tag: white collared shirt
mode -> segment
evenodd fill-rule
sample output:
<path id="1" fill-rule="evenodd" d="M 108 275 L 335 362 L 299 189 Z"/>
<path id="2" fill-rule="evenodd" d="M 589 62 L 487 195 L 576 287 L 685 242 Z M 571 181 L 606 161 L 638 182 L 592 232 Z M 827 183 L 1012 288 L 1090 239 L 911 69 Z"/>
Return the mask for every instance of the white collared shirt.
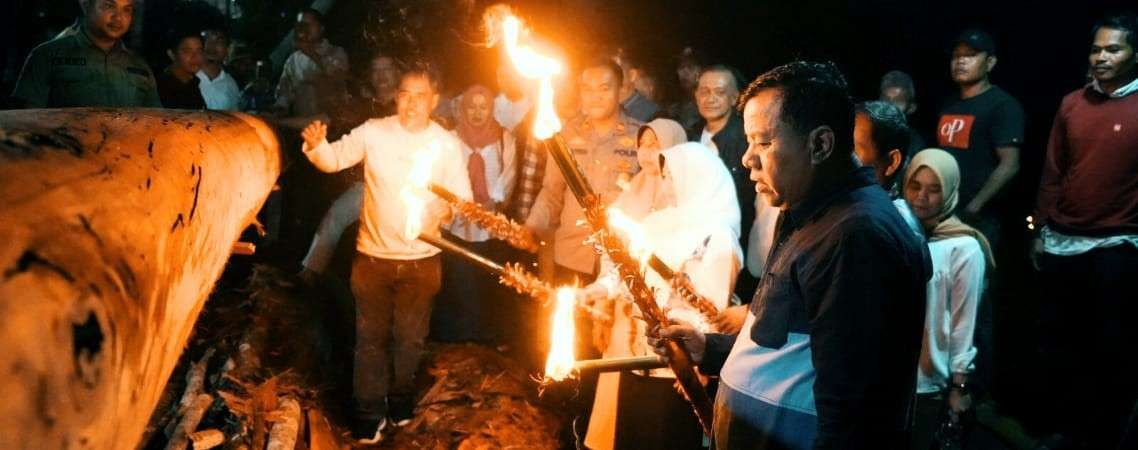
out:
<path id="1" fill-rule="evenodd" d="M 1115 98 L 1121 98 L 1138 92 L 1138 78 L 1125 85 L 1120 87 L 1113 92 L 1109 94 L 1110 97 Z M 1100 93 L 1106 94 L 1099 84 L 1098 80 L 1093 80 L 1091 85 L 1094 90 Z"/>
<path id="2" fill-rule="evenodd" d="M 933 271 L 926 288 L 925 336 L 920 356 L 917 373 L 917 394 L 940 392 L 946 388 L 953 373 L 971 373 L 977 350 L 974 344 L 977 310 L 985 283 L 986 260 L 979 242 L 971 236 L 959 236 L 927 243 Z"/>
<path id="3" fill-rule="evenodd" d="M 211 80 L 204 70 L 200 70 L 195 74 L 199 80 L 199 88 L 208 109 L 212 110 L 235 111 L 239 110 L 239 104 L 241 92 L 235 81 L 223 68 L 219 75 L 215 78 Z"/>
<path id="4" fill-rule="evenodd" d="M 717 146 L 713 140 L 714 134 L 705 128 L 704 128 L 701 134 L 699 142 L 709 148 L 710 148 L 718 154 L 718 150 Z"/>
<path id="5" fill-rule="evenodd" d="M 310 56 L 299 50 L 295 50 L 285 61 L 276 91 L 276 104 L 281 107 L 292 108 L 295 116 L 307 116 L 321 113 L 318 103 L 317 92 L 314 83 L 318 78 L 339 79 L 345 77 L 349 69 L 349 60 L 343 48 L 333 45 L 326 39 L 316 45 L 314 52 L 319 61 L 313 60 Z"/>
<path id="6" fill-rule="evenodd" d="M 502 204 L 513 189 L 516 177 L 515 142 L 511 133 L 505 131 L 501 140 L 496 141 L 477 150 L 485 164 L 485 176 L 489 196 L 494 202 Z M 489 233 L 476 225 L 456 216 L 449 229 L 451 233 L 468 242 L 483 242 L 491 238 Z M 463 167 L 468 167 L 469 159 L 475 150 L 460 140 Z"/>

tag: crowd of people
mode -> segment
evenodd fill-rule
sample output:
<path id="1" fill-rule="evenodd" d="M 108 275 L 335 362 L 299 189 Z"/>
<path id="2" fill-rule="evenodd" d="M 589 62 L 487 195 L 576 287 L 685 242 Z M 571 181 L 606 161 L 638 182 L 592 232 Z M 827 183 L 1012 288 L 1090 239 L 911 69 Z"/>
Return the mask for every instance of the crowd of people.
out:
<path id="1" fill-rule="evenodd" d="M 544 339 L 525 302 L 499 286 L 492 274 L 403 233 L 408 209 L 399 194 L 422 151 L 437 151 L 430 179 L 458 196 L 523 224 L 548 244 L 535 256 L 519 251 L 455 214 L 444 200 L 433 198 L 422 213 L 425 233 L 439 233 L 490 259 L 534 263 L 543 277 L 557 284 L 577 284 L 578 302 L 591 312 L 578 317 L 582 355 L 625 356 L 663 353 L 664 339 L 679 340 L 691 354 L 715 399 L 714 436 L 705 437 L 667 369 L 606 374 L 596 380 L 584 444 L 593 449 L 622 448 L 944 448 L 961 440 L 976 406 L 992 387 L 994 274 L 1000 269 L 1002 198 L 1019 172 L 1026 117 L 1019 100 L 990 81 L 1001 54 L 994 38 L 982 29 L 963 30 L 951 43 L 947 67 L 959 91 L 939 105 L 935 130 L 910 125 L 918 102 L 913 78 L 896 69 L 882 76 L 878 97 L 855 103 L 844 76 L 833 63 L 796 61 L 774 68 L 750 81 L 727 64 L 705 64 L 688 48 L 676 60 L 683 98 L 665 104 L 656 85 L 662 77 L 623 51 L 607 51 L 577 64 L 558 84 L 557 112 L 564 124 L 560 134 L 588 182 L 608 207 L 640 225 L 651 250 L 719 310 L 711 316 L 690 305 L 676 285 L 650 270 L 643 275 L 673 323 L 647 330 L 612 261 L 596 251 L 571 187 L 532 134 L 537 88 L 501 59 L 494 88 L 476 84 L 444 99 L 436 66 L 380 53 L 358 63 L 323 37 L 323 14 L 310 8 L 296 14 L 294 50 L 282 67 L 275 89 L 253 82 L 244 90 L 226 65 L 232 39 L 223 29 L 173 33 L 165 46 L 170 65 L 157 74 L 121 42 L 133 15 L 131 0 L 83 0 L 83 16 L 73 27 L 31 51 L 12 94 L 12 104 L 26 108 L 101 106 L 253 111 L 301 137 L 300 153 L 322 172 L 353 170 L 317 228 L 300 275 L 310 282 L 335 274 L 331 262 L 341 242 L 355 242 L 349 269 L 342 273 L 356 302 L 352 434 L 365 443 L 377 443 L 413 411 L 415 376 L 427 338 L 484 343 L 503 350 Z M 1131 294 L 1138 272 L 1138 18 L 1128 13 L 1106 16 L 1091 29 L 1086 86 L 1074 86 L 1055 112 L 1031 227 L 1037 233 L 1029 257 L 1045 282 L 1040 353 L 1051 390 L 1038 396 L 1055 405 L 1053 433 L 1039 448 L 1138 448 L 1138 365 L 1127 349 L 1138 343 L 1138 329 L 1127 325 L 1138 311 Z"/>

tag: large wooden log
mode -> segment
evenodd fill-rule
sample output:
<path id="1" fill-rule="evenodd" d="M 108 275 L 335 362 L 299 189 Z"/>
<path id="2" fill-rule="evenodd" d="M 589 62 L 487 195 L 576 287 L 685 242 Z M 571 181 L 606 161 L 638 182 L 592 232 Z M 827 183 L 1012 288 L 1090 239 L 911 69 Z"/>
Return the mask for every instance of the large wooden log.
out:
<path id="1" fill-rule="evenodd" d="M 66 109 L 0 112 L 0 344 L 0 449 L 134 448 L 191 332 L 195 319 L 229 257 L 232 246 L 266 199 L 280 171 L 280 153 L 275 135 L 262 121 L 243 114 L 157 110 Z"/>

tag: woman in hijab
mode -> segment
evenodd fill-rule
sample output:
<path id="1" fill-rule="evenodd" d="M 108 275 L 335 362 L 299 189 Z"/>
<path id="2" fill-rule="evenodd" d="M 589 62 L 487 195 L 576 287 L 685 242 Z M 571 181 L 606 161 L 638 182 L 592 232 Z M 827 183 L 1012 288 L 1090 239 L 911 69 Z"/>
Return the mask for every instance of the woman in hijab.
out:
<path id="1" fill-rule="evenodd" d="M 725 166 L 709 148 L 697 143 L 686 143 L 659 151 L 652 149 L 651 137 L 667 144 L 670 136 L 671 124 L 682 130 L 674 121 L 653 121 L 641 133 L 640 159 L 642 170 L 609 210 L 617 209 L 639 225 L 649 249 L 667 265 L 689 277 L 696 291 L 722 309 L 727 306 L 743 258 L 738 242 L 740 214 L 733 183 Z M 701 429 L 690 406 L 674 388 L 674 374 L 667 368 L 646 372 L 607 373 L 600 376 L 585 444 L 590 449 L 635 448 L 699 448 L 702 443 Z M 597 309 L 606 310 L 612 323 L 596 323 L 593 328 L 609 331 L 594 336 L 594 341 L 607 357 L 650 355 L 652 351 L 645 339 L 646 328 L 612 264 L 607 258 L 602 261 L 601 275 L 595 283 L 582 289 L 583 296 L 596 301 Z M 654 291 L 657 304 L 673 319 L 685 321 L 704 331 L 714 330 L 707 319 L 674 292 L 668 282 L 649 269 L 645 274 L 645 281 Z M 644 139 L 649 130 L 653 136 Z"/>
<path id="2" fill-rule="evenodd" d="M 629 182 L 622 193 L 614 202 L 612 206 L 618 208 L 627 216 L 635 220 L 641 219 L 651 211 L 659 207 L 659 188 L 661 184 L 660 154 L 664 150 L 687 142 L 685 131 L 679 123 L 668 119 L 656 119 L 642 126 L 638 132 L 637 158 L 641 169 Z"/>
<path id="3" fill-rule="evenodd" d="M 941 149 L 926 149 L 916 154 L 905 173 L 904 197 L 927 235 L 933 273 L 927 285 L 925 337 L 918 365 L 917 404 L 912 449 L 927 450 L 933 442 L 937 430 L 945 420 L 958 423 L 961 414 L 970 409 L 971 401 L 968 390 L 968 377 L 977 353 L 973 340 L 978 306 L 985 286 L 986 270 L 995 267 L 993 256 L 985 237 L 975 229 L 963 223 L 953 214 L 957 206 L 960 177 L 958 164 L 950 154 Z"/>
<path id="4" fill-rule="evenodd" d="M 515 182 L 515 141 L 511 133 L 499 125 L 493 116 L 493 92 L 483 86 L 474 84 L 461 95 L 456 115 L 457 125 L 453 132 L 461 142 L 461 152 L 468 171 L 474 201 L 491 211 L 498 211 L 512 192 Z M 498 318 L 505 316 L 510 295 L 501 288 L 492 275 L 462 259 L 444 254 L 444 292 L 434 328 L 436 338 L 447 341 L 476 341 L 494 345 L 500 344 Z M 457 216 L 447 230 L 473 252 L 500 260 L 509 250 L 505 243 L 491 237 L 487 231 Z"/>

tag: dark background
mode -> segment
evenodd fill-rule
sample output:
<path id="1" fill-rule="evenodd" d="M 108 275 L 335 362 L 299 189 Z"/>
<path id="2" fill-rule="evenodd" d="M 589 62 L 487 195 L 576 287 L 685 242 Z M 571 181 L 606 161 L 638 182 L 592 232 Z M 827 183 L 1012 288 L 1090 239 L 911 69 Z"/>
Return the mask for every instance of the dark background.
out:
<path id="1" fill-rule="evenodd" d="M 1021 419 L 1029 428 L 1046 418 L 1047 391 L 1063 383 L 1035 370 L 1036 278 L 1025 261 L 1027 235 L 1023 220 L 1032 208 L 1045 141 L 1060 97 L 1084 84 L 1091 25 L 1103 14 L 1125 8 L 1138 9 L 1136 2 L 1091 0 L 1071 2 L 968 0 L 935 2 L 886 0 L 710 1 L 677 1 L 532 0 L 512 2 L 538 32 L 577 59 L 601 47 L 622 47 L 651 65 L 666 91 L 675 96 L 675 56 L 685 45 L 694 47 L 706 63 L 722 62 L 738 67 L 749 79 L 774 66 L 796 59 L 831 59 L 843 69 L 858 100 L 876 98 L 880 76 L 892 69 L 908 71 L 916 81 L 919 109 L 914 124 L 930 143 L 939 100 L 956 91 L 948 76 L 948 51 L 953 37 L 964 27 L 983 27 L 996 37 L 1000 52 L 992 80 L 1020 101 L 1028 114 L 1026 141 L 1022 149 L 1022 168 L 1004 204 L 1005 222 L 996 286 L 996 396 L 1002 411 Z M 492 84 L 496 54 L 479 47 L 478 16 L 489 2 L 469 0 L 427 0 L 413 1 L 339 0 L 328 15 L 327 36 L 348 50 L 358 68 L 368 53 L 380 49 L 405 57 L 424 53 L 445 67 L 445 91 L 454 92 L 473 82 Z M 236 0 L 245 10 L 245 17 L 235 22 L 204 10 L 192 0 L 145 0 L 145 25 L 131 41 L 160 70 L 164 63 L 160 44 L 164 31 L 176 26 L 202 26 L 219 21 L 264 55 L 289 31 L 296 9 L 310 2 L 302 0 Z M 76 0 L 9 0 L 0 7 L 0 37 L 4 42 L 0 87 L 7 94 L 28 50 L 73 21 L 78 12 Z"/>
<path id="2" fill-rule="evenodd" d="M 794 59 L 832 59 L 843 69 L 857 98 L 875 98 L 879 76 L 892 69 L 906 70 L 916 80 L 919 108 L 914 125 L 930 136 L 939 100 L 955 90 L 947 76 L 947 52 L 952 38 L 961 28 L 979 26 L 992 32 L 1001 50 L 992 80 L 1022 102 L 1029 116 L 1023 171 L 1014 190 L 1022 198 L 1030 197 L 1052 117 L 1061 96 L 1083 84 L 1090 27 L 1105 12 L 1138 7 L 1133 1 L 1093 0 L 1050 4 L 1034 1 L 979 1 L 919 2 L 891 0 L 708 1 L 650 0 L 522 0 L 512 2 L 539 32 L 579 59 L 601 48 L 622 47 L 652 66 L 666 94 L 675 97 L 674 55 L 685 46 L 693 46 L 705 63 L 722 62 L 735 66 L 749 79 L 772 67 Z M 491 2 L 468 0 L 338 0 L 328 15 L 327 35 L 336 44 L 346 47 L 354 61 L 361 61 L 371 52 L 382 48 L 405 57 L 420 52 L 440 62 L 445 70 L 447 91 L 457 91 L 474 81 L 492 85 L 496 53 L 480 48 L 479 14 Z M 263 56 L 289 31 L 296 9 L 311 2 L 303 0 L 235 0 L 245 11 L 245 18 L 229 22 L 220 14 L 210 15 L 200 2 L 181 0 L 144 0 L 144 30 L 129 41 L 159 70 L 167 63 L 161 49 L 166 31 L 181 26 L 199 27 L 218 23 L 229 26 L 237 37 L 250 43 L 256 53 Z M 78 13 L 78 0 L 10 0 L 0 7 L 0 38 L 6 43 L 0 65 L 0 88 L 9 93 L 27 50 L 70 24 Z"/>

